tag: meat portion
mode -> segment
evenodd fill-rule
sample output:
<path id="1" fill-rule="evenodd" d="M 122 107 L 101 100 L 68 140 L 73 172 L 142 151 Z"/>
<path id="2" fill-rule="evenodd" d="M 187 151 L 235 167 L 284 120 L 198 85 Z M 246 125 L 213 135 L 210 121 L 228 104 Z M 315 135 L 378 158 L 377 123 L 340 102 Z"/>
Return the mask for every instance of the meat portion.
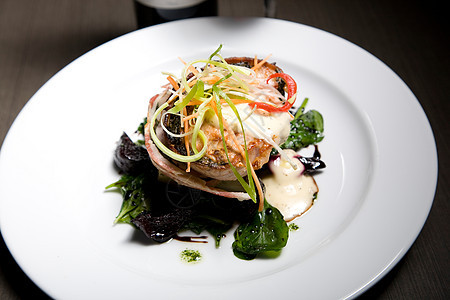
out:
<path id="1" fill-rule="evenodd" d="M 235 181 L 236 177 L 229 163 L 233 165 L 242 177 L 247 176 L 246 160 L 243 156 L 244 142 L 244 134 L 239 130 L 234 129 L 227 125 L 230 120 L 224 119 L 225 128 L 224 132 L 226 151 L 224 147 L 220 130 L 217 123 L 207 121 L 203 122 L 200 129 L 206 136 L 208 140 L 206 152 L 202 158 L 190 164 L 191 172 L 186 172 L 186 164 L 168 159 L 160 152 L 150 137 L 147 123 L 145 134 L 147 150 L 154 164 L 160 171 L 180 184 L 230 198 L 249 199 L 247 193 L 237 192 L 226 192 L 206 184 L 207 180 Z M 163 144 L 174 152 L 186 156 L 185 139 L 175 136 L 184 132 L 179 116 L 172 114 L 164 114 L 163 118 L 158 120 L 155 131 L 159 139 Z M 268 162 L 273 145 L 269 143 L 266 139 L 254 137 L 247 129 L 245 133 L 246 147 L 250 163 L 256 171 Z M 255 70 L 257 80 L 264 83 L 271 74 L 283 72 L 282 70 L 273 64 L 265 62 Z M 224 59 L 230 64 L 251 68 L 255 65 L 255 59 L 246 57 L 232 57 Z M 156 109 L 169 98 L 170 92 L 165 96 L 151 99 L 149 107 L 148 119 L 150 121 Z M 275 78 L 269 83 L 284 95 L 284 81 Z M 268 137 L 277 143 L 281 141 L 277 132 Z M 198 138 L 196 147 L 200 150 L 203 146 L 202 141 Z M 162 128 L 161 123 L 168 130 L 175 135 L 168 134 Z M 227 104 L 223 104 L 222 109 L 226 109 Z M 192 148 L 189 153 L 193 155 Z M 242 114 L 240 118 L 246 118 Z M 289 119 L 286 124 L 289 126 Z M 242 104 L 248 108 L 247 104 Z"/>
<path id="2" fill-rule="evenodd" d="M 234 173 L 229 165 L 225 151 L 223 146 L 222 137 L 219 129 L 205 122 L 201 128 L 208 138 L 208 147 L 204 156 L 198 161 L 191 163 L 191 168 L 204 176 L 210 177 L 219 180 L 236 180 Z M 268 162 L 272 146 L 261 139 L 257 139 L 247 134 L 246 136 L 248 156 L 251 163 L 255 170 L 260 169 L 264 164 Z M 225 130 L 225 136 L 229 158 L 231 163 L 238 171 L 241 176 L 245 176 L 247 172 L 245 161 L 236 146 L 229 132 Z M 243 147 L 243 133 L 234 133 L 241 146 Z"/>
<path id="3" fill-rule="evenodd" d="M 187 172 L 168 159 L 161 153 L 152 140 L 150 136 L 150 132 L 149 128 L 150 124 L 149 121 L 145 126 L 145 145 L 153 164 L 161 173 L 170 178 L 179 184 L 227 198 L 235 198 L 239 200 L 247 200 L 251 198 L 246 192 L 230 192 L 207 185 L 207 182 L 193 172 Z M 147 119 L 151 120 L 159 104 L 165 102 L 170 94 L 166 93 L 159 96 L 157 95 L 150 100 Z"/>
<path id="4" fill-rule="evenodd" d="M 191 168 L 199 173 L 203 177 L 207 177 L 219 180 L 228 181 L 237 180 L 229 164 L 223 145 L 221 133 L 217 126 L 212 126 L 210 123 L 204 122 L 201 129 L 208 138 L 208 147 L 204 156 L 198 161 L 191 163 Z M 246 132 L 246 140 L 249 160 L 255 170 L 259 169 L 268 162 L 271 150 L 273 146 L 262 139 L 256 138 Z M 237 140 L 241 148 L 244 149 L 244 135 L 240 132 L 232 132 L 225 130 L 224 134 L 225 136 L 228 154 L 228 158 L 241 176 L 245 177 L 247 173 L 245 160 L 235 142 Z M 273 64 L 266 62 L 256 70 L 256 77 L 264 83 L 271 74 L 283 72 L 282 70 Z M 172 151 L 186 155 L 184 143 L 184 139 L 176 138 L 166 135 L 166 144 Z M 225 59 L 227 63 L 250 68 L 254 66 L 255 59 L 247 57 L 233 57 Z M 175 133 L 181 133 L 180 128 L 180 119 L 176 116 L 166 115 L 164 122 L 165 126 Z M 284 81 L 280 80 L 273 80 L 272 84 L 277 88 L 283 92 Z M 198 149 L 201 149 L 202 144 L 198 142 Z M 270 136 L 276 140 L 278 138 Z"/>
<path id="5" fill-rule="evenodd" d="M 258 79 L 265 81 L 271 74 L 278 73 L 283 73 L 282 69 L 275 65 L 271 63 L 265 62 L 261 67 L 257 69 L 256 74 Z M 254 58 L 244 57 L 230 57 L 225 59 L 225 61 L 230 64 L 252 68 L 255 64 Z M 285 93 L 284 92 L 285 82 L 278 78 L 271 83 L 278 89 L 281 94 Z M 258 60 L 258 63 L 262 61 L 263 60 Z"/>

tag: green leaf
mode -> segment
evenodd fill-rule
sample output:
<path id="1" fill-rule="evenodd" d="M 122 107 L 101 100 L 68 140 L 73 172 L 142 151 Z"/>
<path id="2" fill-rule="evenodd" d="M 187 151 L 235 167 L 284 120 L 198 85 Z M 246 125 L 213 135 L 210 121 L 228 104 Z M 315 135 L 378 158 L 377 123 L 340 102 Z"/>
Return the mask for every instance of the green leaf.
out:
<path id="1" fill-rule="evenodd" d="M 323 119 L 322 115 L 317 111 L 315 110 L 311 110 L 306 113 L 301 115 L 300 118 L 303 122 L 303 125 L 312 131 L 319 132 L 323 132 L 324 128 L 323 123 Z"/>
<path id="2" fill-rule="evenodd" d="M 141 123 L 139 125 L 136 131 L 137 132 L 143 135 L 145 135 L 144 129 L 145 127 L 146 122 L 147 124 L 147 117 L 145 117 Z"/>
<path id="3" fill-rule="evenodd" d="M 280 212 L 265 201 L 263 211 L 256 214 L 254 216 L 248 223 L 242 223 L 236 230 L 234 234 L 235 240 L 232 246 L 234 254 L 239 258 L 246 260 L 255 259 L 258 255 L 269 254 L 273 254 L 273 252 L 279 252 L 286 245 L 289 235 L 289 229 Z"/>
<path id="4" fill-rule="evenodd" d="M 124 223 L 131 224 L 131 220 L 144 211 L 148 210 L 149 207 L 144 190 L 144 186 L 146 178 L 144 174 L 136 176 L 128 175 L 124 175 L 116 182 L 106 187 L 106 189 L 115 188 L 119 189 L 123 196 L 123 202 L 119 213 L 114 222 L 117 223 Z"/>
<path id="5" fill-rule="evenodd" d="M 316 144 L 323 140 L 324 123 L 322 115 L 316 110 L 310 110 L 303 114 L 304 105 L 306 105 L 307 98 L 304 102 L 295 115 L 295 119 L 291 121 L 291 129 L 290 134 L 288 138 L 285 143 L 281 145 L 281 149 L 292 149 L 296 151 L 308 146 Z"/>

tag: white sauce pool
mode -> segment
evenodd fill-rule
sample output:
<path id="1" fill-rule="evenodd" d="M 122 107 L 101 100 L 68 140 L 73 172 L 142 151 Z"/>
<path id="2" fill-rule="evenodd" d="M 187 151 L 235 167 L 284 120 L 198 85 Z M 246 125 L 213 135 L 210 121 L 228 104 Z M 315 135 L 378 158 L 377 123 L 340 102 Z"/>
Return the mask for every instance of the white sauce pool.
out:
<path id="1" fill-rule="evenodd" d="M 291 117 L 288 112 L 278 113 L 273 113 L 267 116 L 256 113 L 252 113 L 252 110 L 248 104 L 238 104 L 236 107 L 244 126 L 244 128 L 248 133 L 257 138 L 263 138 L 262 135 L 272 138 L 278 144 L 282 144 L 288 138 L 290 131 L 290 125 Z M 223 118 L 227 121 L 231 128 L 236 132 L 242 132 L 240 124 L 233 110 L 229 106 L 225 105 L 222 108 Z M 219 127 L 217 116 L 215 117 L 208 121 L 213 123 L 215 127 Z"/>
<path id="2" fill-rule="evenodd" d="M 290 157 L 292 161 L 298 168 L 294 169 L 289 162 L 279 157 L 269 163 L 272 174 L 261 179 L 265 185 L 266 189 L 265 197 L 268 203 L 277 208 L 282 214 L 286 221 L 290 221 L 306 212 L 312 206 L 315 196 L 318 191 L 317 185 L 313 177 L 309 175 L 303 174 L 305 169 L 303 165 L 295 156 L 299 154 L 292 150 L 284 150 L 286 154 Z"/>

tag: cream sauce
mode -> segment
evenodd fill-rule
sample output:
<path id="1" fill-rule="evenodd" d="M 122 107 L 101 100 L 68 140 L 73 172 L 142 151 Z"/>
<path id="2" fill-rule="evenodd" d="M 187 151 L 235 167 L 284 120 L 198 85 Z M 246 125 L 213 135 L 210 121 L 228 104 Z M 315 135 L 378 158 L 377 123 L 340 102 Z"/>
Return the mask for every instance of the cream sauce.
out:
<path id="1" fill-rule="evenodd" d="M 243 123 L 246 133 L 256 138 L 265 139 L 264 136 L 273 139 L 278 144 L 284 143 L 289 135 L 290 131 L 290 124 L 291 118 L 290 114 L 286 112 L 280 113 L 272 113 L 269 115 L 263 115 L 253 112 L 252 111 L 248 104 L 237 104 L 236 108 Z M 227 105 L 222 105 L 222 111 L 223 117 L 235 132 L 242 132 L 240 124 L 233 110 Z M 214 116 L 208 120 L 212 125 L 218 128 L 219 126 L 218 118 Z"/>
<path id="2" fill-rule="evenodd" d="M 305 168 L 301 162 L 294 157 L 299 154 L 292 150 L 284 150 L 297 167 L 295 170 L 289 162 L 279 157 L 269 163 L 272 174 L 262 178 L 266 191 L 265 195 L 268 203 L 277 208 L 282 214 L 286 221 L 290 221 L 306 212 L 312 206 L 315 196 L 318 191 L 318 187 L 313 177 L 304 173 Z"/>

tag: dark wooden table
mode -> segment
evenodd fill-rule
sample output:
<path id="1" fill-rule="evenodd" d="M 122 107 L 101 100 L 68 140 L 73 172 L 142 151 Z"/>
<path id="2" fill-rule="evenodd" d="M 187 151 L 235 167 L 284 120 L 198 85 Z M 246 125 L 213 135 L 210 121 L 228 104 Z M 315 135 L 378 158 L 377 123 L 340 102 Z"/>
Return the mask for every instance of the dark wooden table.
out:
<path id="1" fill-rule="evenodd" d="M 363 299 L 450 299 L 449 284 L 449 175 L 449 130 L 450 74 L 449 69 L 450 49 L 449 45 L 450 27 L 446 10 L 438 0 L 412 0 L 406 1 L 384 0 L 363 1 L 353 0 L 278 0 L 275 17 L 313 26 L 338 35 L 366 49 L 391 67 L 407 84 L 419 100 L 429 119 L 435 135 L 439 158 L 439 178 L 434 203 L 428 219 L 421 233 L 405 257 L 382 280 L 359 298 Z M 23 106 L 38 89 L 59 70 L 82 54 L 107 41 L 136 29 L 136 24 L 132 0 L 0 0 L 0 142 L 2 142 L 11 124 Z M 10 254 L 2 238 L 0 238 L 0 299 L 33 299 L 48 298 L 20 269 Z M 219 0 L 219 16 L 264 16 L 264 0 Z"/>

